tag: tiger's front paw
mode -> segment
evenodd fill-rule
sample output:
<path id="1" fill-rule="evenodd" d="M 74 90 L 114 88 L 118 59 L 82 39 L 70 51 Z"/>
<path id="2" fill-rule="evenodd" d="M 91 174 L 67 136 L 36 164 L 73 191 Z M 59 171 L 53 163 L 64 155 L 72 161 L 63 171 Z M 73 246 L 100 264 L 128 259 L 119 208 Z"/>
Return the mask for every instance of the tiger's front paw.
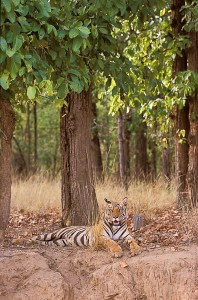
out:
<path id="1" fill-rule="evenodd" d="M 121 250 L 122 251 L 112 253 L 112 256 L 116 258 L 119 258 L 123 256 L 123 251 Z"/>
<path id="2" fill-rule="evenodd" d="M 128 242 L 130 245 L 130 256 L 134 256 L 137 255 L 143 251 L 143 248 L 140 246 L 138 244 L 134 239 L 130 240 Z"/>
<path id="3" fill-rule="evenodd" d="M 114 242 L 115 243 L 110 246 L 112 247 L 109 247 L 109 249 L 111 253 L 112 257 L 116 257 L 117 258 L 122 257 L 123 253 L 123 251 L 121 247 Z"/>

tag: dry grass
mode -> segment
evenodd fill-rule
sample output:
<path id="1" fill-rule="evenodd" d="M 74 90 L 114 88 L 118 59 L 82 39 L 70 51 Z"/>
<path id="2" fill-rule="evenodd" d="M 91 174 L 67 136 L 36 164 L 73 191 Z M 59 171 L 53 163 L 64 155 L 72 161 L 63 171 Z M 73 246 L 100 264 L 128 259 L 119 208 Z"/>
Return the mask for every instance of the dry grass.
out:
<path id="1" fill-rule="evenodd" d="M 182 242 L 189 243 L 196 240 L 195 235 L 198 235 L 198 220 L 197 216 L 198 211 L 196 209 L 182 212 L 175 209 L 175 191 L 174 187 L 168 190 L 162 180 L 153 183 L 131 183 L 127 192 L 124 189 L 116 180 L 107 179 L 102 183 L 96 183 L 96 194 L 100 209 L 105 205 L 104 198 L 107 198 L 112 201 L 121 201 L 124 197 L 128 197 L 129 201 L 129 212 L 136 213 L 141 216 L 146 220 L 145 225 L 150 223 L 149 232 L 142 232 L 142 240 L 146 245 L 155 243 L 156 236 L 160 233 L 160 239 L 157 244 L 164 245 L 173 245 L 179 243 L 178 240 Z M 12 219 L 12 224 L 16 224 L 12 228 L 13 231 L 17 223 L 21 224 L 18 216 L 22 216 L 14 211 L 21 211 L 25 218 L 33 211 L 33 217 L 24 221 L 25 235 L 27 232 L 27 223 L 31 228 L 32 234 L 32 223 L 35 230 L 34 226 L 36 223 L 40 232 L 44 231 L 46 226 L 50 228 L 54 228 L 54 222 L 61 213 L 61 189 L 60 178 L 50 179 L 46 176 L 40 174 L 25 180 L 17 179 L 13 180 L 12 193 L 12 208 L 14 213 Z M 94 226 L 94 230 L 95 242 L 92 249 L 101 249 L 102 245 L 100 239 L 101 223 Z M 41 221 L 39 224 L 39 215 L 45 214 L 46 218 L 41 217 Z M 158 226 L 163 229 L 158 232 Z M 17 234 L 20 224 L 17 228 Z M 55 220 L 53 217 L 55 214 Z M 42 224 L 42 228 L 39 228 Z"/>
<path id="2" fill-rule="evenodd" d="M 96 188 L 96 192 L 99 204 L 101 204 L 104 198 L 108 198 L 110 200 L 114 200 L 119 201 L 126 197 L 128 198 L 129 202 L 129 206 L 133 213 L 143 213 L 145 216 L 150 218 L 156 211 L 162 210 L 173 207 L 175 204 L 175 192 L 174 187 L 168 190 L 162 180 L 158 180 L 157 182 L 153 183 L 131 183 L 127 192 L 119 183 L 108 180 L 103 184 L 98 184 Z"/>
<path id="3" fill-rule="evenodd" d="M 40 174 L 41 175 L 36 175 L 24 180 L 20 179 L 14 179 L 12 185 L 12 198 L 11 207 L 15 210 L 23 210 L 26 212 L 37 212 L 43 213 L 48 212 L 52 210 L 57 210 L 61 209 L 61 191 L 60 180 L 58 179 L 51 180 L 44 176 Z"/>
<path id="4" fill-rule="evenodd" d="M 166 209 L 174 206 L 175 202 L 175 190 L 173 189 L 167 190 L 162 180 L 157 181 L 155 184 L 137 183 L 138 184 L 131 183 L 127 192 L 124 189 L 118 182 L 108 179 L 101 183 L 96 183 L 96 193 L 100 209 L 104 203 L 104 198 L 108 198 L 110 200 L 119 201 L 128 196 L 130 209 L 131 208 L 134 213 L 143 213 L 145 217 L 150 218 L 156 211 Z M 61 210 L 61 197 L 60 178 L 53 179 L 49 179 L 43 175 L 39 174 L 31 177 L 25 180 L 17 179 L 13 180 L 12 191 L 12 209 L 43 213 L 55 210 Z"/>

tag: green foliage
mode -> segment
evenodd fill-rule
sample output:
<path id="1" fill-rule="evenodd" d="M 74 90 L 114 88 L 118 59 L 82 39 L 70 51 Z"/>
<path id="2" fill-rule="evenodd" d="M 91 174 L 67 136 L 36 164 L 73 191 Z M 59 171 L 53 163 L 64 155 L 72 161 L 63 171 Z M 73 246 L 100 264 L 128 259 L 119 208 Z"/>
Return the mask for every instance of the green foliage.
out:
<path id="1" fill-rule="evenodd" d="M 189 32 L 193 30 L 198 31 L 198 1 L 196 0 L 192 1 L 187 1 L 187 3 L 184 7 L 183 5 L 182 11 L 184 15 L 185 24 L 184 27 L 185 31 Z"/>
<path id="2" fill-rule="evenodd" d="M 157 8 L 162 5 L 157 1 L 149 1 L 146 7 L 143 0 L 130 1 L 123 1 L 119 4 L 114 1 L 82 1 L 80 4 L 75 1 L 53 1 L 49 2 L 46 0 L 39 1 L 29 0 L 25 2 L 4 0 L 2 4 L 2 18 L 1 23 L 3 30 L 1 48 L 4 67 L 1 76 L 2 76 L 1 85 L 3 89 L 7 89 L 12 85 L 12 89 L 15 80 L 20 81 L 25 88 L 31 87 L 44 80 L 49 79 L 53 81 L 55 97 L 64 98 L 70 90 L 80 93 L 83 89 L 87 89 L 92 75 L 95 71 L 99 70 L 103 72 L 104 76 L 114 78 L 116 85 L 126 92 L 128 91 L 128 77 L 127 70 L 131 68 L 130 60 L 124 55 L 123 51 L 127 44 L 128 35 L 125 31 L 137 13 L 138 17 L 138 26 L 142 26 L 145 16 L 150 16 L 155 15 L 152 7 L 155 3 Z M 63 85 L 61 78 L 64 78 L 65 84 Z M 122 71 L 118 70 L 122 63 Z M 29 98 L 33 99 L 33 92 Z M 75 70 L 72 74 L 69 70 Z M 108 10 L 108 14 L 103 13 Z M 35 98 L 38 93 L 34 93 Z"/>
<path id="3" fill-rule="evenodd" d="M 101 111 L 101 123 L 110 118 L 110 125 L 115 127 L 113 119 L 119 110 L 128 111 L 132 109 L 136 115 L 142 115 L 151 129 L 157 127 L 155 135 L 163 140 L 170 127 L 168 116 L 176 102 L 180 107 L 184 105 L 187 95 L 193 95 L 198 81 L 197 75 L 189 71 L 178 73 L 173 80 L 172 75 L 172 64 L 176 55 L 181 55 L 182 50 L 190 46 L 187 34 L 173 38 L 171 26 L 171 13 L 169 1 L 145 0 L 116 1 L 112 0 L 83 1 L 47 0 L 2 0 L 0 25 L 2 29 L 2 34 L 0 38 L 0 83 L 3 93 L 7 92 L 14 102 L 17 109 L 22 109 L 26 100 L 30 103 L 37 101 L 43 103 L 53 102 L 59 107 L 64 103 L 64 99 L 71 90 L 78 93 L 89 88 L 90 82 L 95 82 L 95 97 L 100 99 L 97 104 Z M 197 30 L 197 0 L 188 2 L 182 9 L 185 22 L 184 30 L 187 32 L 191 30 Z M 116 132 L 107 138 L 103 145 L 111 140 L 116 140 Z M 102 103 L 106 100 L 106 110 L 110 110 L 111 116 L 102 109 Z M 160 137 L 159 132 L 163 132 Z"/>

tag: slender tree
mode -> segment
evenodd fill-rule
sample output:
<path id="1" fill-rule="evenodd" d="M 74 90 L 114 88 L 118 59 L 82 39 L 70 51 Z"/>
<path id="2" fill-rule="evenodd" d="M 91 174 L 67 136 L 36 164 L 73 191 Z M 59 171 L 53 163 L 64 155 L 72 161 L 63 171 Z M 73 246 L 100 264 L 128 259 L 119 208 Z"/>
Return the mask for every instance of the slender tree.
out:
<path id="1" fill-rule="evenodd" d="M 165 147 L 163 147 L 162 152 L 162 174 L 164 178 L 165 182 L 167 182 L 167 188 L 170 188 L 171 178 L 171 161 L 170 152 L 170 148 L 169 144 Z"/>
<path id="2" fill-rule="evenodd" d="M 147 176 L 148 166 L 147 147 L 147 138 L 146 134 L 147 128 L 146 123 L 141 121 L 136 133 L 136 140 L 135 159 L 135 178 L 138 180 L 142 181 L 146 180 Z"/>
<path id="3" fill-rule="evenodd" d="M 6 227 L 7 227 L 10 212 L 11 190 L 11 162 L 12 142 L 12 138 L 15 125 L 15 119 L 13 109 L 11 104 L 9 100 L 7 99 L 0 98 L 0 135 L 1 139 L 0 156 L 0 241 L 3 239 Z"/>
<path id="4" fill-rule="evenodd" d="M 188 97 L 189 107 L 189 115 L 190 127 L 188 139 L 189 145 L 189 160 L 187 177 L 188 193 L 188 201 L 189 205 L 195 207 L 198 203 L 198 89 L 196 84 L 195 90 L 193 95 Z M 189 33 L 190 43 L 190 47 L 187 52 L 188 60 L 188 69 L 193 72 L 194 76 L 197 76 L 198 72 L 198 31 L 193 30 Z"/>
<path id="5" fill-rule="evenodd" d="M 34 101 L 34 107 L 33 111 L 34 119 L 34 172 L 38 171 L 37 170 L 38 162 L 38 133 L 37 116 L 37 103 L 38 102 Z"/>
<path id="6" fill-rule="evenodd" d="M 103 178 L 103 167 L 101 150 L 100 143 L 99 135 L 98 124 L 97 109 L 96 104 L 93 100 L 92 105 L 92 114 L 93 122 L 92 129 L 91 148 L 92 156 L 93 170 L 94 178 L 95 176 L 97 180 L 102 180 Z"/>
<path id="7" fill-rule="evenodd" d="M 189 104 L 187 99 L 183 108 L 176 104 L 174 110 L 175 137 L 175 161 L 176 183 L 177 193 L 176 195 L 178 207 L 184 206 L 187 201 L 187 184 L 186 179 L 188 168 L 188 153 L 189 147 L 188 143 L 189 125 Z M 179 38 L 179 36 L 186 34 L 183 30 L 184 23 L 182 14 L 181 9 L 185 4 L 185 0 L 172 0 L 172 7 L 171 5 L 172 13 L 172 24 L 173 32 L 175 40 Z M 176 54 L 176 56 L 173 65 L 173 78 L 180 72 L 187 70 L 187 59 L 186 54 L 183 48 L 180 53 Z"/>
<path id="8" fill-rule="evenodd" d="M 126 190 L 128 189 L 128 186 L 130 178 L 130 132 L 128 128 L 129 122 L 131 121 L 130 114 L 129 112 L 129 114 L 119 111 L 119 115 L 117 119 L 118 136 L 119 156 L 119 168 L 120 178 L 122 183 Z"/>
<path id="9" fill-rule="evenodd" d="M 27 120 L 26 127 L 27 143 L 27 158 L 28 172 L 30 172 L 31 168 L 31 138 L 30 121 L 30 117 L 31 113 L 30 109 L 30 105 L 31 104 L 27 103 Z"/>

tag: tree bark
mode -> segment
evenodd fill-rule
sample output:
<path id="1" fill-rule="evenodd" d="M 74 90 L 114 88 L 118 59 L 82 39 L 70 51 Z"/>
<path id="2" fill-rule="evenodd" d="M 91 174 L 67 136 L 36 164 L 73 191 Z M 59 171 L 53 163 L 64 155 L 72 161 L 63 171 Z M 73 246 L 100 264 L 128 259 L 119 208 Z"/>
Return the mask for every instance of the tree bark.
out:
<path id="1" fill-rule="evenodd" d="M 188 139 L 189 145 L 189 161 L 187 178 L 188 192 L 188 199 L 189 204 L 195 207 L 198 203 L 198 88 L 196 86 L 195 95 L 189 98 L 189 110 L 190 130 Z M 192 31 L 190 34 L 190 38 L 191 46 L 188 50 L 187 54 L 188 58 L 188 69 L 194 72 L 198 73 L 198 32 Z"/>
<path id="2" fill-rule="evenodd" d="M 27 122 L 26 126 L 27 140 L 28 149 L 27 158 L 27 164 L 28 172 L 30 172 L 31 168 L 31 136 L 30 121 L 30 113 L 31 115 L 30 109 L 30 105 L 31 104 L 27 103 Z"/>
<path id="3" fill-rule="evenodd" d="M 13 141 L 14 141 L 18 149 L 18 154 L 20 159 L 18 160 L 19 162 L 20 163 L 16 164 L 15 169 L 16 167 L 16 172 L 21 175 L 27 175 L 27 165 L 24 154 L 21 147 L 19 142 L 16 137 L 13 137 Z M 13 164 L 12 165 L 14 168 Z"/>
<path id="4" fill-rule="evenodd" d="M 188 168 L 188 154 L 189 146 L 187 140 L 189 132 L 189 105 L 187 100 L 184 107 L 181 110 L 177 104 L 175 107 L 174 117 L 175 125 L 175 160 L 176 182 L 176 196 L 177 206 L 180 208 L 186 205 L 187 201 L 187 183 L 186 179 Z M 186 4 L 184 0 L 172 0 L 172 26 L 175 39 L 180 35 L 184 34 L 183 29 L 184 23 L 182 20 L 181 7 Z M 182 50 L 182 55 L 177 54 L 173 66 L 173 77 L 175 77 L 178 72 L 185 71 L 187 68 L 187 59 L 186 54 L 184 50 Z M 181 131 L 185 132 L 185 136 L 181 138 Z"/>
<path id="5" fill-rule="evenodd" d="M 57 163 L 59 148 L 59 143 L 60 145 L 59 140 L 58 134 L 57 136 L 56 134 L 55 141 L 55 146 L 53 155 L 52 160 L 53 158 L 52 174 L 53 179 L 57 174 L 58 173 L 57 170 Z"/>
<path id="6" fill-rule="evenodd" d="M 0 97 L 0 134 L 1 138 L 0 159 L 0 242 L 3 238 L 8 223 L 10 211 L 11 193 L 11 164 L 12 142 L 12 138 L 15 125 L 15 121 L 14 114 L 11 104 L 9 100 L 1 99 Z"/>
<path id="7" fill-rule="evenodd" d="M 92 225 L 98 221 L 99 212 L 93 181 L 93 177 L 91 159 L 91 128 L 92 114 L 91 107 L 92 103 L 91 92 L 90 88 L 88 92 L 84 91 L 79 94 L 72 92 L 67 96 L 67 105 L 62 106 L 61 113 L 60 131 L 61 135 L 61 165 L 62 185 L 61 189 L 62 211 L 62 221 L 63 225 Z"/>
<path id="8" fill-rule="evenodd" d="M 91 143 L 92 161 L 93 171 L 94 177 L 98 180 L 102 180 L 103 178 L 103 170 L 102 157 L 101 152 L 99 135 L 97 123 L 97 111 L 96 104 L 94 101 L 92 104 L 93 123 L 92 136 Z"/>
<path id="9" fill-rule="evenodd" d="M 150 153 L 149 164 L 149 168 L 148 172 L 149 177 L 152 182 L 155 181 L 155 180 L 157 176 L 157 158 L 156 143 L 154 141 L 150 140 L 148 143 L 148 145 L 151 155 Z"/>
<path id="10" fill-rule="evenodd" d="M 140 181 L 142 181 L 146 180 L 147 176 L 148 165 L 147 148 L 147 144 L 146 129 L 147 129 L 146 125 L 147 124 L 142 121 L 142 123 L 140 123 L 139 127 L 136 133 L 136 138 L 135 157 L 135 178 Z"/>
<path id="11" fill-rule="evenodd" d="M 34 105 L 34 172 L 38 171 L 37 170 L 38 164 L 38 138 L 37 123 L 37 104 L 35 100 Z"/>
<path id="12" fill-rule="evenodd" d="M 162 174 L 164 178 L 164 179 L 167 183 L 167 188 L 170 188 L 171 178 L 171 165 L 170 150 L 169 143 L 166 148 L 165 146 L 162 150 Z"/>
<path id="13" fill-rule="evenodd" d="M 127 127 L 127 121 L 128 123 L 130 117 L 125 114 L 119 111 L 119 115 L 117 120 L 118 134 L 119 155 L 119 168 L 120 178 L 122 183 L 127 191 L 128 187 L 130 176 L 130 132 Z"/>

